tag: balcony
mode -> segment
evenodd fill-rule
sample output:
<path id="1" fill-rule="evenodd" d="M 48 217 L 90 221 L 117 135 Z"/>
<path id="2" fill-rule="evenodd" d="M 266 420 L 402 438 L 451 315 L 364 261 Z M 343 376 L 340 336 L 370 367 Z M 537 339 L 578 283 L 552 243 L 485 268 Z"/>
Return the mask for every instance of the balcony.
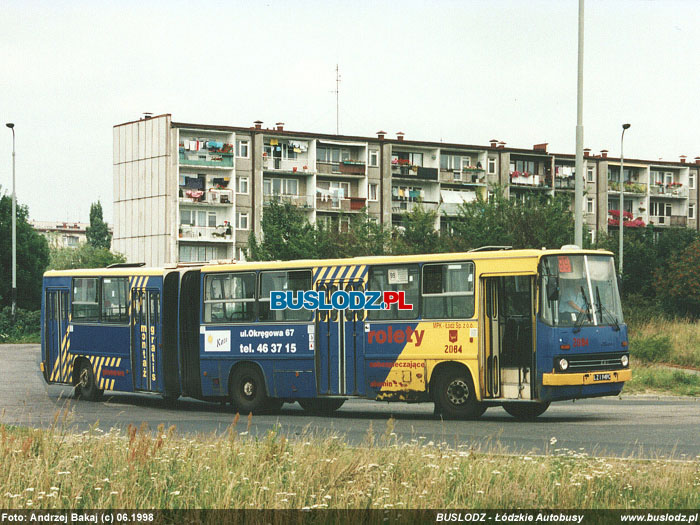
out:
<path id="1" fill-rule="evenodd" d="M 575 190 L 575 177 L 555 177 L 555 189 L 560 189 Z"/>
<path id="2" fill-rule="evenodd" d="M 305 195 L 263 195 L 263 206 L 269 206 L 271 202 L 276 201 L 280 203 L 288 203 L 300 208 L 309 209 L 313 209 L 313 196 Z"/>
<path id="3" fill-rule="evenodd" d="M 647 191 L 647 183 L 640 183 L 624 182 L 624 192 L 626 193 L 646 195 Z M 620 191 L 620 186 L 619 182 L 608 180 L 608 190 L 618 192 Z"/>
<path id="4" fill-rule="evenodd" d="M 514 171 L 510 173 L 511 182 L 511 186 L 516 186 L 541 188 L 548 187 L 545 183 L 545 177 L 541 175 L 524 172 Z"/>
<path id="5" fill-rule="evenodd" d="M 358 197 L 343 198 L 324 195 L 316 195 L 316 207 L 317 211 L 352 212 L 357 212 L 362 210 L 366 204 L 366 199 Z"/>
<path id="6" fill-rule="evenodd" d="M 214 189 L 212 188 L 206 191 L 180 187 L 179 198 L 179 202 L 183 204 L 193 204 L 198 205 L 202 204 L 209 205 L 217 205 L 230 206 L 233 202 L 233 191 L 229 189 Z"/>
<path id="7" fill-rule="evenodd" d="M 402 177 L 407 178 L 429 180 L 438 181 L 438 168 L 430 168 L 414 165 L 403 163 L 398 163 L 396 164 L 392 164 L 392 175 L 396 177 Z"/>
<path id="8" fill-rule="evenodd" d="M 196 166 L 220 168 L 232 169 L 234 165 L 234 157 L 233 152 L 229 153 L 215 152 L 208 150 L 190 151 L 180 148 L 179 155 L 179 162 L 181 166 Z"/>
<path id="9" fill-rule="evenodd" d="M 323 162 L 317 161 L 317 173 L 320 175 L 335 175 L 364 177 L 365 173 L 365 163 L 358 161 L 345 161 L 334 163 Z"/>
<path id="10" fill-rule="evenodd" d="M 439 203 L 430 201 L 402 201 L 392 200 L 392 213 L 398 214 L 411 212 L 420 206 L 424 211 L 437 211 L 438 209 Z"/>
<path id="11" fill-rule="evenodd" d="M 687 227 L 687 217 L 683 215 L 673 215 L 669 216 L 650 216 L 649 218 L 651 223 L 652 223 L 656 226 L 683 227 Z"/>
<path id="12" fill-rule="evenodd" d="M 440 181 L 444 183 L 459 184 L 480 184 L 484 185 L 486 182 L 485 170 L 481 169 L 468 169 L 466 168 L 461 170 L 440 170 Z"/>
<path id="13" fill-rule="evenodd" d="M 180 225 L 179 230 L 179 238 L 183 240 L 192 241 L 206 241 L 210 242 L 215 241 L 230 241 L 232 238 L 232 229 L 230 225 L 211 227 L 184 225 Z"/>
<path id="14" fill-rule="evenodd" d="M 658 196 L 668 198 L 688 198 L 688 187 L 683 187 L 681 183 L 676 183 L 662 184 L 656 183 L 651 185 L 650 192 L 652 196 Z"/>
<path id="15" fill-rule="evenodd" d="M 287 159 L 276 157 L 271 157 L 263 156 L 262 163 L 263 170 L 284 173 L 304 175 L 311 175 L 313 172 L 309 164 L 308 159 L 304 158 L 291 159 Z"/>

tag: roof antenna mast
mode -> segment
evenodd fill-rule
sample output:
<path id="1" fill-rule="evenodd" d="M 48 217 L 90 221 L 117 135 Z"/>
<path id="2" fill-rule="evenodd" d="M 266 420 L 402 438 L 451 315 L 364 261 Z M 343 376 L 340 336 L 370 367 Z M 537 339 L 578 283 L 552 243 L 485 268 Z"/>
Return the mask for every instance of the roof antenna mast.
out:
<path id="1" fill-rule="evenodd" d="M 335 93 L 336 97 L 336 135 L 339 135 L 339 85 L 341 81 L 341 78 L 339 74 L 339 66 L 340 65 L 336 64 L 336 88 L 333 92 Z"/>

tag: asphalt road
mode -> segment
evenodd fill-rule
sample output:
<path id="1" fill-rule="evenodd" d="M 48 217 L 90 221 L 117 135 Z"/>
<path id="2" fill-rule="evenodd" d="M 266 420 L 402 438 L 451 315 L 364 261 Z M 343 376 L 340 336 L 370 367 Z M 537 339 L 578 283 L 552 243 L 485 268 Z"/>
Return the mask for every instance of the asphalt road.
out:
<path id="1" fill-rule="evenodd" d="M 431 404 L 384 403 L 361 400 L 348 401 L 333 417 L 315 417 L 306 415 L 297 404 L 286 404 L 278 414 L 253 416 L 250 434 L 261 435 L 278 425 L 289 438 L 302 437 L 306 434 L 342 435 L 351 443 L 362 443 L 370 431 L 378 438 L 385 433 L 388 419 L 394 418 L 394 431 L 400 441 L 417 440 L 485 450 L 499 450 L 510 453 L 584 453 L 597 456 L 642 457 L 660 457 L 684 460 L 700 458 L 700 400 L 630 396 L 553 404 L 536 422 L 517 422 L 500 408 L 490 408 L 479 421 L 442 421 L 434 417 Z M 40 345 L 0 345 L 0 423 L 39 427 L 49 427 L 58 411 L 68 407 L 70 425 L 78 433 L 97 423 L 102 430 L 147 422 L 152 429 L 160 424 L 175 425 L 180 433 L 222 433 L 233 422 L 231 407 L 181 398 L 174 407 L 168 407 L 160 397 L 137 394 L 107 393 L 101 402 L 72 400 L 72 388 L 46 385 L 38 369 Z M 247 420 L 243 416 L 236 427 L 239 432 L 246 432 Z"/>

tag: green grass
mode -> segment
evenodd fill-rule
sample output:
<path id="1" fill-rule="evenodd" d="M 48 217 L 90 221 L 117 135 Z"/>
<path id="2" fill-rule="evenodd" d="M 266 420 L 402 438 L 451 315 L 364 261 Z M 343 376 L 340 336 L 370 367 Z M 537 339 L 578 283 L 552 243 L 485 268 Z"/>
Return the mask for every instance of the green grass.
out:
<path id="1" fill-rule="evenodd" d="M 657 319 L 652 321 L 631 324 L 629 328 L 630 346 L 631 355 L 649 363 L 665 363 L 700 369 L 700 323 L 688 320 L 679 320 Z"/>
<path id="2" fill-rule="evenodd" d="M 693 396 L 700 396 L 700 374 L 684 371 L 680 369 L 673 369 L 633 362 L 632 365 L 632 379 L 626 383 L 623 392 L 627 394 L 632 393 L 664 393 L 676 395 Z"/>
<path id="3" fill-rule="evenodd" d="M 226 435 L 188 438 L 161 427 L 155 432 L 130 427 L 125 435 L 115 431 L 104 433 L 96 428 L 81 435 L 71 435 L 60 421 L 49 431 L 0 426 L 0 466 L 3 476 L 0 504 L 3 508 L 278 508 L 358 508 L 381 509 L 420 508 L 700 508 L 700 461 L 679 461 L 592 458 L 564 450 L 544 456 L 510 456 L 474 451 L 469 444 L 456 449 L 434 444 L 419 437 L 406 444 L 397 443 L 392 419 L 380 435 L 368 434 L 364 446 L 352 447 L 336 437 L 297 436 L 293 442 L 274 431 L 260 439 L 248 438 L 244 423 L 237 426 L 236 419 Z"/>

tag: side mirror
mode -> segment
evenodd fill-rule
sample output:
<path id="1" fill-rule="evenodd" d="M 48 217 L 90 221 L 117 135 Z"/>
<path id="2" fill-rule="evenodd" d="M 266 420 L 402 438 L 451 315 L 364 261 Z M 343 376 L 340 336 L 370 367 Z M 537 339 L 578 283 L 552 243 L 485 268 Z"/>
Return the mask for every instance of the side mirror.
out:
<path id="1" fill-rule="evenodd" d="M 550 277 L 547 283 L 546 291 L 547 293 L 547 297 L 549 301 L 555 301 L 559 299 L 559 277 Z"/>

